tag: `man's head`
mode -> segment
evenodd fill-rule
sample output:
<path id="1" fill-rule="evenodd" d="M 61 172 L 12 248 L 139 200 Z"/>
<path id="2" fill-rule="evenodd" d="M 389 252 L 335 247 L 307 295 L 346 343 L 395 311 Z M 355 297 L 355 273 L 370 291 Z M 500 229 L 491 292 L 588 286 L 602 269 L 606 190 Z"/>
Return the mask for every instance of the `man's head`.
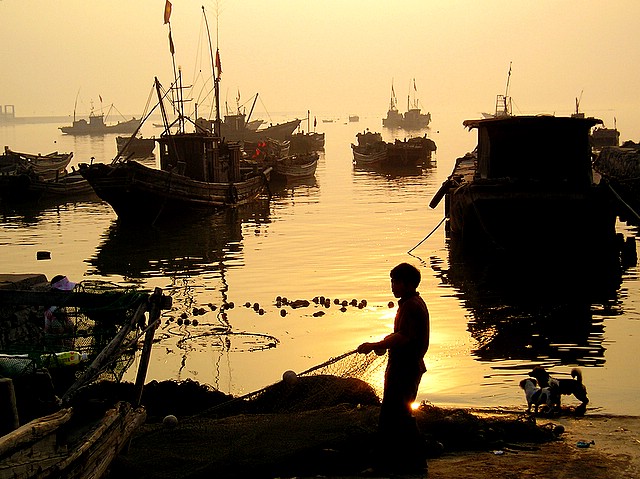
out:
<path id="1" fill-rule="evenodd" d="M 421 280 L 421 275 L 419 270 L 414 266 L 408 263 L 401 263 L 392 269 L 390 273 L 392 287 L 392 291 L 395 297 L 402 297 L 409 293 L 413 293 L 419 285 Z"/>

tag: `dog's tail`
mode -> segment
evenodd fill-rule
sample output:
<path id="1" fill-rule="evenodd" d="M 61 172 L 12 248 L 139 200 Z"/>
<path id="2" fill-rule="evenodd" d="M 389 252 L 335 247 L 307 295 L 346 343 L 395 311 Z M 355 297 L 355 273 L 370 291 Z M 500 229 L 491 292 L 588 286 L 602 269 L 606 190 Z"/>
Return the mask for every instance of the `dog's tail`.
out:
<path id="1" fill-rule="evenodd" d="M 582 374 L 581 370 L 577 368 L 573 368 L 571 371 L 571 376 L 577 380 L 579 382 L 578 383 L 582 384 Z"/>

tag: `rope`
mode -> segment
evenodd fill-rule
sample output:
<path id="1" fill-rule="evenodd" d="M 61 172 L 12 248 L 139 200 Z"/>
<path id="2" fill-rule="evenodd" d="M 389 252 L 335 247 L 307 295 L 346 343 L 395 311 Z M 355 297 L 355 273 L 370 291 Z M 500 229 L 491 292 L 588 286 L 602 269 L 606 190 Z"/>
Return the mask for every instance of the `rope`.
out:
<path id="1" fill-rule="evenodd" d="M 406 253 L 410 253 L 409 254 L 418 247 L 425 241 L 443 224 L 446 219 L 446 216 L 441 219 L 441 220 L 435 228 L 424 238 L 417 244 Z"/>
<path id="2" fill-rule="evenodd" d="M 622 198 L 615 190 L 608 181 L 606 183 L 608 187 L 614 195 L 634 216 L 638 219 L 640 219 L 640 215 L 627 203 L 622 199 Z"/>

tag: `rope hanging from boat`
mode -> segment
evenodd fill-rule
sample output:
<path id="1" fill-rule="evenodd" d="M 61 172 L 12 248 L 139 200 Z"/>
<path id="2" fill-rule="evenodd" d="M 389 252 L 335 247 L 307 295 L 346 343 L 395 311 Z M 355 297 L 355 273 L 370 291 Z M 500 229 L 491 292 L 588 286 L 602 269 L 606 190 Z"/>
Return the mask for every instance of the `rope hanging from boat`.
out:
<path id="1" fill-rule="evenodd" d="M 437 227 L 433 228 L 431 232 L 417 244 L 407 252 L 409 254 L 417 248 L 425 241 L 443 224 L 446 219 L 445 215 L 436 226 Z"/>
<path id="2" fill-rule="evenodd" d="M 638 219 L 640 219 L 640 215 L 627 203 L 626 203 L 613 187 L 611 185 L 607 180 L 606 184 L 616 198 Z"/>

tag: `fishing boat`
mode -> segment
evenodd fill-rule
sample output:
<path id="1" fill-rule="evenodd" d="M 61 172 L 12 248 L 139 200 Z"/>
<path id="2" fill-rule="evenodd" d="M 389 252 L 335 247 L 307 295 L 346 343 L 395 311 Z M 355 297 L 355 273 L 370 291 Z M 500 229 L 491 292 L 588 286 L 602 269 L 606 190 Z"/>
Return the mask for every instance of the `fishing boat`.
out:
<path id="1" fill-rule="evenodd" d="M 369 166 L 378 165 L 387 159 L 387 145 L 382 139 L 382 135 L 378 132 L 367 131 L 356 134 L 357 144 L 351 144 L 354 159 L 353 160 L 354 166 Z"/>
<path id="2" fill-rule="evenodd" d="M 172 300 L 157 287 L 153 294 L 129 291 L 51 291 L 40 287 L 43 275 L 3 275 L 3 280 L 12 286 L 1 291 L 0 301 L 3 311 L 38 311 L 60 301 L 75 313 L 73 345 L 81 350 L 55 353 L 41 348 L 31 328 L 18 328 L 7 346 L 13 351 L 21 344 L 29 354 L 2 354 L 3 387 L 2 392 L 3 418 L 0 436 L 0 478 L 78 478 L 103 477 L 120 451 L 125 449 L 134 432 L 146 420 L 146 411 L 141 402 L 154 333 L 162 310 L 170 309 Z M 109 372 L 130 349 L 132 338 L 145 340 L 130 401 L 120 401 L 113 405 L 83 402 L 78 392 L 102 378 L 112 376 Z M 88 316 L 87 310 L 100 309 L 105 316 L 120 314 L 125 307 L 122 324 L 109 329 L 110 333 Z M 18 360 L 31 365 L 25 368 L 16 367 Z"/>
<path id="3" fill-rule="evenodd" d="M 255 201 L 267 188 L 271 168 L 250 160 L 242 159 L 240 143 L 230 141 L 221 135 L 219 88 L 221 70 L 218 60 L 214 65 L 214 86 L 216 117 L 214 121 L 198 118 L 194 121 L 184 113 L 183 91 L 178 86 L 174 108 L 177 113 L 177 119 L 169 123 L 163 100 L 166 96 L 157 77 L 154 82 L 165 131 L 156 139 L 159 145 L 159 169 L 146 166 L 134 160 L 117 157 L 109 164 L 101 163 L 80 164 L 80 172 L 92 186 L 98 196 L 111 205 L 122 223 L 153 224 L 160 222 L 168 222 L 215 213 L 225 208 L 233 207 Z M 182 85 L 181 71 L 177 70 L 174 85 Z M 219 60 L 219 49 L 215 57 Z"/>
<path id="4" fill-rule="evenodd" d="M 45 155 L 37 154 L 32 154 L 16 152 L 5 146 L 4 150 L 4 154 L 0 155 L 0 175 L 15 175 L 29 172 L 34 174 L 43 179 L 49 179 L 54 178 L 65 171 L 70 162 L 73 157 L 73 152 L 65 153 L 53 152 Z"/>
<path id="5" fill-rule="evenodd" d="M 263 141 L 270 138 L 282 141 L 289 140 L 292 134 L 300 124 L 301 120 L 296 119 L 262 128 L 256 123 L 249 122 L 245 113 L 237 113 L 232 115 L 225 115 L 220 127 L 220 135 L 227 141 L 236 141 L 240 142 L 247 141 L 252 142 Z M 213 120 L 209 120 L 199 119 L 199 124 L 213 132 Z M 264 121 L 258 120 L 261 126 Z"/>
<path id="6" fill-rule="evenodd" d="M 468 247 L 488 247 L 495 250 L 540 252 L 551 246 L 558 250 L 576 249 L 577 242 L 587 242 L 589 250 L 597 249 L 601 244 L 614 241 L 616 216 L 609 197 L 603 188 L 593 182 L 589 130 L 602 121 L 594 118 L 501 115 L 491 118 L 464 121 L 463 125 L 471 130 L 477 130 L 478 141 L 476 149 L 457 160 L 451 174 L 431 201 L 430 206 L 434 209 L 444 196 L 448 231 Z"/>
<path id="7" fill-rule="evenodd" d="M 0 175 L 0 197 L 4 203 L 17 203 L 44 200 L 67 200 L 74 199 L 85 196 L 94 196 L 94 191 L 88 181 L 84 179 L 78 171 L 73 171 L 69 173 L 65 171 L 64 173 L 52 178 L 45 179 L 33 173 L 27 172 L 11 175 Z"/>
<path id="8" fill-rule="evenodd" d="M 153 153 L 156 141 L 155 138 L 144 138 L 140 136 L 116 136 L 116 142 L 118 155 L 125 158 L 148 158 L 153 157 Z"/>
<path id="9" fill-rule="evenodd" d="M 387 128 L 398 128 L 403 126 L 404 119 L 402 114 L 399 111 L 397 107 L 397 99 L 392 81 L 391 88 L 391 92 L 389 108 L 386 116 L 382 121 L 383 126 Z"/>
<path id="10" fill-rule="evenodd" d="M 74 118 L 71 126 L 63 126 L 59 128 L 63 133 L 73 135 L 94 135 L 117 134 L 130 134 L 136 132 L 140 125 L 140 120 L 134 118 L 124 121 L 120 121 L 114 124 L 107 124 L 105 121 L 105 115 L 101 114 L 96 114 L 92 109 L 87 120 L 83 118 L 76 120 L 74 110 Z"/>
<path id="11" fill-rule="evenodd" d="M 423 114 L 417 94 L 417 89 L 415 79 L 413 79 L 413 97 L 410 95 L 407 96 L 407 110 L 404 114 L 400 113 L 397 107 L 397 99 L 392 82 L 390 105 L 386 116 L 383 120 L 383 126 L 389 128 L 401 128 L 407 130 L 415 130 L 427 128 L 431 120 L 431 114 L 428 112 Z"/>
<path id="12" fill-rule="evenodd" d="M 317 152 L 310 152 L 291 155 L 280 158 L 276 161 L 274 169 L 274 178 L 279 177 L 287 181 L 310 178 L 314 176 L 317 167 L 319 156 Z"/>
<path id="13" fill-rule="evenodd" d="M 303 153 L 324 150 L 325 142 L 325 133 L 309 132 L 305 133 L 303 130 L 302 132 L 293 134 L 290 141 L 292 153 Z"/>
<path id="14" fill-rule="evenodd" d="M 317 125 L 317 120 L 314 116 L 314 126 L 313 124 L 314 131 L 311 131 L 310 118 L 310 112 L 308 109 L 307 116 L 307 133 L 303 130 L 293 134 L 290 139 L 291 149 L 291 153 L 306 153 L 324 150 L 325 140 L 325 134 L 315 132 L 315 129 Z"/>
<path id="15" fill-rule="evenodd" d="M 595 172 L 601 176 L 601 182 L 616 196 L 619 215 L 622 220 L 634 225 L 640 225 L 640 145 L 632 142 L 626 142 L 621 146 L 606 146 L 601 148 L 593 164 Z"/>
<path id="16" fill-rule="evenodd" d="M 415 137 L 402 140 L 396 139 L 393 143 L 387 142 L 387 156 L 386 161 L 389 166 L 404 167 L 412 167 L 429 165 L 432 160 L 432 154 L 437 148 L 435 142 L 425 135 L 422 137 Z"/>

